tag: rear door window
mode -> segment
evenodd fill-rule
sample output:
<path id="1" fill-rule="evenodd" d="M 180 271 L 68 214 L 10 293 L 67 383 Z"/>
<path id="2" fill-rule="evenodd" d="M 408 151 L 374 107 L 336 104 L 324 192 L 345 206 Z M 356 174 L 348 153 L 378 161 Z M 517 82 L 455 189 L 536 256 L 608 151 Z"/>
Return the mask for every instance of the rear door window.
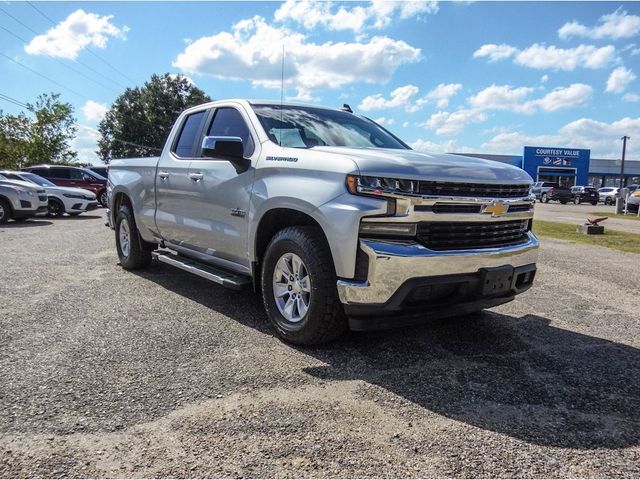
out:
<path id="1" fill-rule="evenodd" d="M 206 111 L 201 111 L 187 116 L 184 122 L 179 136 L 174 146 L 173 152 L 179 157 L 186 158 L 194 156 L 194 152 L 199 135 L 200 129 L 206 113 Z"/>

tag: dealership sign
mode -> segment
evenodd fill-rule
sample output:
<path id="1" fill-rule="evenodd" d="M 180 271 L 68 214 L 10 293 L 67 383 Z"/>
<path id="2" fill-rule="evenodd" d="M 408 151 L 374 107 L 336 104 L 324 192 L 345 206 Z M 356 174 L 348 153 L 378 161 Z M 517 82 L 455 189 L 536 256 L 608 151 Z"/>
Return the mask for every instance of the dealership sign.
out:
<path id="1" fill-rule="evenodd" d="M 525 146 L 524 149 L 522 168 L 530 174 L 535 179 L 543 175 L 548 175 L 575 176 L 575 185 L 586 185 L 588 182 L 588 178 L 590 155 L 590 150 L 584 149 Z"/>

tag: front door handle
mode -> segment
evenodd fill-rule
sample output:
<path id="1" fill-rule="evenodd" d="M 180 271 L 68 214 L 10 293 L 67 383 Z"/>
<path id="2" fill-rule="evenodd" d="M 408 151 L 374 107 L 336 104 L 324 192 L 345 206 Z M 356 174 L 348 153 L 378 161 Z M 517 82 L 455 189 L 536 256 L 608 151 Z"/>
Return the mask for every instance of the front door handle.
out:
<path id="1" fill-rule="evenodd" d="M 162 180 L 166 180 L 169 176 L 169 172 L 164 171 L 160 171 L 158 174 L 158 175 Z"/>
<path id="2" fill-rule="evenodd" d="M 203 179 L 204 175 L 200 173 L 190 173 L 188 177 L 197 182 Z"/>

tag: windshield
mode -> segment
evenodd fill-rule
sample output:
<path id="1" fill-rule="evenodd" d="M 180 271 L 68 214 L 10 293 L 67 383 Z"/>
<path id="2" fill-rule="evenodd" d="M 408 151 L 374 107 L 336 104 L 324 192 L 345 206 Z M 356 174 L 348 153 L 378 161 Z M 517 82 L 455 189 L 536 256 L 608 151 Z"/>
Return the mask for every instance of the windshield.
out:
<path id="1" fill-rule="evenodd" d="M 55 184 L 44 178 L 32 173 L 22 173 L 21 176 L 24 179 L 32 183 L 45 187 L 51 187 L 55 186 Z"/>
<path id="2" fill-rule="evenodd" d="M 105 182 L 108 180 L 107 179 L 98 173 L 95 172 L 88 169 L 81 169 L 83 173 L 91 178 L 95 181 Z"/>
<path id="3" fill-rule="evenodd" d="M 271 141 L 283 147 L 304 148 L 311 148 L 317 146 L 331 146 L 365 148 L 409 149 L 406 145 L 383 128 L 370 120 L 345 112 L 321 108 L 284 105 L 253 105 L 254 110 L 261 124 Z"/>

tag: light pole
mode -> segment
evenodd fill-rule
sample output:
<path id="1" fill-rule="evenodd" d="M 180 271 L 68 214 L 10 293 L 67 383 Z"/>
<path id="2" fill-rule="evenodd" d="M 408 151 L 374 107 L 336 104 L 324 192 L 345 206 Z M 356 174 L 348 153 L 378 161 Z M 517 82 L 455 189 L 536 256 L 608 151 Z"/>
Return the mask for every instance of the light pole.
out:
<path id="1" fill-rule="evenodd" d="M 620 189 L 621 191 L 624 186 L 624 168 L 625 162 L 626 148 L 627 140 L 631 138 L 630 137 L 626 135 L 620 138 L 623 140 L 622 154 L 621 163 L 620 184 Z"/>

